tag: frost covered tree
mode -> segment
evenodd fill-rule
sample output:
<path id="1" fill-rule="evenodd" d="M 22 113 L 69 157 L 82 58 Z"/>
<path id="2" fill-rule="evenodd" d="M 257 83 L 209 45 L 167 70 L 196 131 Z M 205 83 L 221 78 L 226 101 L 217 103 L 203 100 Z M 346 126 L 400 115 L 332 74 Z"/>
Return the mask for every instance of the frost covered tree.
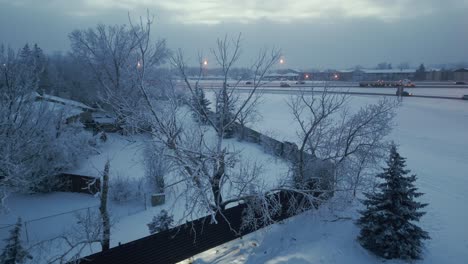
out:
<path id="1" fill-rule="evenodd" d="M 95 28 L 91 28 L 84 30 L 76 30 L 69 34 L 73 56 L 79 61 L 84 62 L 91 70 L 91 74 L 99 83 L 99 92 L 97 101 L 101 103 L 103 108 L 114 111 L 121 126 L 132 132 L 137 125 L 141 130 L 145 126 L 139 123 L 142 111 L 141 107 L 143 98 L 139 86 L 142 80 L 149 86 L 156 84 L 162 89 L 161 82 L 156 67 L 162 64 L 168 58 L 169 52 L 164 39 L 155 41 L 151 41 L 151 33 L 147 27 L 147 23 L 143 22 L 134 25 L 130 19 L 130 25 L 115 25 L 109 26 L 100 24 Z M 146 78 L 145 74 L 153 74 L 152 79 Z M 137 124 L 130 122 L 138 120 Z M 148 21 L 152 20 L 148 16 Z"/>
<path id="2" fill-rule="evenodd" d="M 19 218 L 14 228 L 10 231 L 10 235 L 5 241 L 5 247 L 0 257 L 0 263 L 5 264 L 18 264 L 25 263 L 27 259 L 31 259 L 32 258 L 27 251 L 23 247 L 21 244 L 21 231 L 22 227 L 21 218 Z"/>
<path id="3" fill-rule="evenodd" d="M 86 155 L 90 150 L 88 142 L 90 138 L 81 128 L 71 124 L 67 124 L 67 109 L 38 99 L 38 70 L 35 63 L 28 63 L 35 60 L 29 48 L 24 48 L 18 52 L 0 45 L 0 207 L 8 192 L 19 192 L 26 193 L 51 191 L 61 183 L 57 179 L 57 174 L 73 166 L 81 155 Z"/>
<path id="4" fill-rule="evenodd" d="M 298 148 L 299 152 L 293 163 L 294 169 L 294 180 L 297 186 L 305 186 L 310 185 L 310 179 L 316 178 L 314 170 L 318 163 L 326 162 L 332 183 L 330 188 L 354 192 L 361 187 L 364 180 L 364 175 L 368 175 L 369 170 L 373 170 L 382 156 L 382 152 L 388 145 L 384 138 L 391 132 L 397 102 L 389 99 L 381 99 L 377 103 L 365 105 L 357 111 L 352 112 L 348 106 L 349 96 L 342 94 L 330 93 L 327 87 L 322 91 L 316 91 L 312 89 L 309 93 L 303 92 L 291 98 L 288 103 L 295 121 L 300 126 L 297 134 L 300 141 Z"/>
<path id="5" fill-rule="evenodd" d="M 159 214 L 158 215 L 153 217 L 152 221 L 148 224 L 147 224 L 150 234 L 152 234 L 156 233 L 170 229 L 173 223 L 173 216 L 169 214 L 166 210 L 161 210 Z"/>
<path id="6" fill-rule="evenodd" d="M 205 108 L 200 106 L 199 100 L 185 105 L 177 96 L 173 96 L 167 101 L 154 100 L 151 96 L 151 92 L 146 82 L 138 83 L 151 116 L 153 140 L 163 143 L 167 150 L 165 154 L 175 169 L 179 170 L 178 177 L 173 180 L 177 183 L 168 183 L 168 187 L 175 184 L 184 191 L 176 199 L 185 199 L 186 208 L 183 215 L 188 219 L 199 218 L 201 213 L 211 215 L 216 222 L 215 216 L 223 212 L 227 205 L 246 199 L 252 195 L 245 186 L 255 181 L 247 175 L 237 175 L 233 170 L 239 159 L 237 151 L 224 143 L 226 131 L 233 125 L 240 112 L 249 104 L 266 73 L 277 61 L 280 53 L 276 50 L 262 50 L 251 66 L 255 73 L 253 90 L 238 100 L 236 106 L 231 113 L 232 117 L 229 122 L 218 122 L 218 117 L 227 115 L 227 107 L 216 107 L 214 114 L 207 112 Z M 240 49 L 240 38 L 231 40 L 226 37 L 217 42 L 217 48 L 212 52 L 215 56 L 223 74 L 222 88 L 215 93 L 218 98 L 224 92 L 228 101 L 238 97 L 235 93 L 235 85 L 228 86 L 227 83 L 230 70 L 239 59 Z M 185 90 L 189 99 L 195 97 L 198 81 L 189 79 L 189 68 L 180 49 L 172 58 L 172 64 L 176 69 L 183 81 L 183 87 L 173 86 L 174 90 Z M 190 112 L 195 112 L 206 120 L 205 124 L 184 118 Z M 199 66 L 203 67 L 202 57 L 200 56 Z"/>
<path id="7" fill-rule="evenodd" d="M 389 259 L 397 258 L 406 259 L 416 259 L 420 257 L 423 245 L 422 240 L 429 239 L 428 233 L 415 224 L 426 213 L 419 210 L 428 205 L 420 203 L 414 200 L 423 194 L 417 191 L 417 189 L 414 184 L 416 177 L 415 175 L 407 175 L 411 172 L 406 169 L 405 158 L 401 157 L 397 150 L 396 146 L 392 145 L 387 163 L 387 168 L 376 176 L 383 180 L 378 186 L 378 192 L 365 194 L 366 198 L 363 203 L 367 208 L 360 212 L 361 216 L 357 223 L 361 228 L 360 234 L 358 240 L 363 247 L 382 257 Z"/>

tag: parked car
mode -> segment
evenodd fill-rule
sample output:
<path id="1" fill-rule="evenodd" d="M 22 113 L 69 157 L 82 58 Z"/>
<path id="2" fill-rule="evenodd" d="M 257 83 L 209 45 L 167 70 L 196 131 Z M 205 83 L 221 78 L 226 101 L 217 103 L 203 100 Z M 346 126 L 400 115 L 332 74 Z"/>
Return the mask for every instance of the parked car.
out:
<path id="1" fill-rule="evenodd" d="M 290 85 L 289 84 L 285 82 L 281 82 L 280 85 L 280 87 L 290 87 Z"/>
<path id="2" fill-rule="evenodd" d="M 463 95 L 462 98 L 464 100 L 468 100 L 468 95 Z"/>
<path id="3" fill-rule="evenodd" d="M 466 82 L 462 81 L 456 81 L 455 84 L 458 85 L 466 85 Z"/>
<path id="4" fill-rule="evenodd" d="M 412 96 L 412 93 L 410 93 L 406 91 L 402 91 L 401 94 L 401 96 Z M 398 92 L 397 90 L 396 95 L 399 96 L 399 91 Z"/>
<path id="5" fill-rule="evenodd" d="M 300 80 L 302 81 L 297 81 L 296 84 L 301 84 L 301 85 L 306 83 L 304 82 L 306 81 Z"/>
<path id="6" fill-rule="evenodd" d="M 252 85 L 252 82 L 250 81 L 245 82 L 246 85 Z"/>

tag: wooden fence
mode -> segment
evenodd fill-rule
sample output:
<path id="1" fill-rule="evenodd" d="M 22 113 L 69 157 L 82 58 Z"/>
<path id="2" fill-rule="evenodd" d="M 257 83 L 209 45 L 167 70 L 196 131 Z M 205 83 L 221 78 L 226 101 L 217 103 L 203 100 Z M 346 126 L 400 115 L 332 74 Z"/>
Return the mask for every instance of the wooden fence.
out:
<path id="1" fill-rule="evenodd" d="M 57 191 L 72 192 L 84 193 L 89 194 L 95 194 L 100 192 L 100 179 L 95 177 L 79 175 L 67 173 L 62 173 L 57 175 L 62 183 Z"/>
<path id="2" fill-rule="evenodd" d="M 127 243 L 118 246 L 104 252 L 97 253 L 78 260 L 77 263 L 84 264 L 98 263 L 103 264 L 113 264 L 134 263 L 145 264 L 156 263 L 160 264 L 180 262 L 202 252 L 253 232 L 270 224 L 266 223 L 260 224 L 256 229 L 251 226 L 243 226 L 243 215 L 247 207 L 247 204 L 241 204 L 225 210 L 222 215 L 216 215 L 217 224 L 211 223 L 211 216 L 203 217 L 180 226 Z M 290 195 L 298 195 L 284 192 L 279 192 L 268 197 L 268 199 L 277 199 L 281 206 L 281 210 L 273 217 L 274 223 L 293 216 L 287 213 L 290 199 Z"/>

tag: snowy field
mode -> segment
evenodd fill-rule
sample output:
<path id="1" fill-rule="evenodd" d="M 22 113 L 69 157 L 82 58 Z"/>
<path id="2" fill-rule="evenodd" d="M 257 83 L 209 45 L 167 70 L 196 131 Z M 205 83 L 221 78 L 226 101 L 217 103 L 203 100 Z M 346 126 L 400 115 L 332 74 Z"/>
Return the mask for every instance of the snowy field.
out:
<path id="1" fill-rule="evenodd" d="M 468 192 L 468 102 L 436 99 L 405 98 L 397 113 L 396 126 L 390 137 L 399 145 L 400 154 L 407 157 L 408 168 L 418 175 L 417 186 L 424 194 L 419 200 L 430 204 L 426 208 L 427 214 L 422 217 L 420 225 L 429 232 L 432 239 L 426 242 L 423 259 L 417 263 L 464 263 L 468 257 L 468 228 L 466 228 Z M 258 232 L 206 252 L 196 257 L 197 263 L 266 263 L 270 264 L 289 263 L 305 264 L 310 263 L 405 263 L 401 261 L 384 261 L 372 255 L 361 247 L 355 239 L 360 231 L 353 223 L 358 217 L 356 210 L 361 206 L 356 202 L 345 209 L 336 209 L 336 205 L 331 206 L 334 210 L 324 207 L 317 212 L 298 216 L 282 224 L 278 224 L 267 230 Z M 260 108 L 263 118 L 254 128 L 274 135 L 279 139 L 293 141 L 297 141 L 296 132 L 297 126 L 292 119 L 286 103 L 288 96 L 267 94 Z M 374 102 L 379 98 L 375 96 L 351 96 L 351 103 L 354 108 Z"/>

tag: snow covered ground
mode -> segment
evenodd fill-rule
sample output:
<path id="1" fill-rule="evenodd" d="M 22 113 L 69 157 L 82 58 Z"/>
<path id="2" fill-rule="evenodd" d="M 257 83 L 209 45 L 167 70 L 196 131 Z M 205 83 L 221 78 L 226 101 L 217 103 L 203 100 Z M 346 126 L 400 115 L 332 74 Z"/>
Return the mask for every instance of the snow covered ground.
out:
<path id="1" fill-rule="evenodd" d="M 427 214 L 422 217 L 420 225 L 429 232 L 432 239 L 426 242 L 423 259 L 417 263 L 464 263 L 468 257 L 468 229 L 466 223 L 468 212 L 465 208 L 468 198 L 468 102 L 447 100 L 414 98 L 405 98 L 397 113 L 396 126 L 390 137 L 399 145 L 400 154 L 406 157 L 408 168 L 418 175 L 417 187 L 426 194 L 419 200 L 430 204 L 426 208 Z M 400 261 L 384 261 L 372 255 L 358 245 L 355 239 L 359 231 L 353 222 L 358 216 L 356 210 L 361 206 L 356 202 L 345 209 L 334 210 L 324 207 L 317 212 L 301 215 L 289 220 L 284 224 L 277 224 L 265 231 L 260 231 L 240 239 L 201 254 L 195 258 L 197 263 L 266 263 L 270 264 L 285 263 L 376 263 L 380 262 L 393 263 L 404 263 Z M 297 125 L 293 122 L 286 103 L 288 97 L 284 95 L 265 95 L 264 103 L 260 107 L 260 111 L 263 115 L 263 120 L 254 126 L 257 130 L 272 132 L 282 140 L 297 141 L 296 132 Z M 379 97 L 371 96 L 351 96 L 351 103 L 355 108 L 376 101 Z"/>
<path id="2" fill-rule="evenodd" d="M 430 233 L 432 240 L 426 242 L 423 263 L 461 263 L 468 258 L 468 230 L 465 223 L 468 216 L 465 203 L 468 199 L 468 102 L 464 101 L 412 98 L 405 98 L 395 120 L 396 126 L 390 137 L 400 145 L 400 153 L 406 157 L 409 168 L 418 175 L 417 185 L 424 194 L 420 201 L 430 203 L 422 220 L 420 225 Z M 324 206 L 318 211 L 294 217 L 283 224 L 279 224 L 206 252 L 196 257 L 198 263 L 374 263 L 382 261 L 360 247 L 355 239 L 359 231 L 353 222 L 357 217 L 358 203 L 337 206 L 333 200 L 330 205 Z M 130 138 L 115 134 L 109 134 L 108 141 L 97 147 L 100 153 L 91 156 L 72 172 L 97 176 L 108 158 L 111 162 L 111 175 L 121 174 L 137 179 L 144 178 L 143 149 L 149 138 L 142 135 Z M 13 223 L 19 215 L 25 221 L 82 208 L 96 206 L 99 200 L 91 195 L 67 193 L 54 193 L 42 195 L 12 195 L 7 201 L 10 212 L 0 216 L 0 227 Z M 169 194 L 165 205 L 137 213 L 125 214 L 126 210 L 136 204 L 113 205 L 120 216 L 112 231 L 112 246 L 149 235 L 146 224 L 162 209 L 171 210 L 177 220 L 182 212 L 174 201 L 177 191 L 175 187 Z M 293 121 L 286 103 L 288 95 L 266 94 L 260 109 L 263 118 L 254 128 L 282 140 L 295 141 L 297 125 Z M 266 181 L 273 183 L 288 171 L 288 164 L 264 153 L 258 146 L 231 139 L 225 142 L 233 145 L 241 152 L 242 160 L 255 160 L 266 165 L 264 173 Z M 32 239 L 50 236 L 52 232 L 63 231 L 74 218 L 73 213 L 51 219 L 36 221 L 28 227 Z M 350 103 L 354 108 L 377 101 L 377 96 L 352 96 Z M 1 238 L 5 237 L 7 229 L 0 229 Z M 390 263 L 401 263 L 398 261 L 386 261 Z"/>
<path id="3" fill-rule="evenodd" d="M 23 240 L 29 240 L 30 244 L 59 235 L 71 229 L 77 222 L 75 216 L 77 212 L 86 213 L 89 206 L 92 214 L 97 214 L 98 198 L 87 194 L 65 193 L 53 193 L 49 194 L 34 194 L 30 195 L 20 194 L 11 195 L 6 201 L 6 205 L 10 210 L 6 213 L 0 213 L 0 239 L 6 238 L 11 227 L 4 228 L 15 223 L 20 216 L 27 226 L 23 228 Z M 78 167 L 67 172 L 71 173 L 89 176 L 99 177 L 104 168 L 106 162 L 110 160 L 110 182 L 112 188 L 113 177 L 126 177 L 132 180 L 141 181 L 145 178 L 144 149 L 152 139 L 146 135 L 126 136 L 108 133 L 106 142 L 99 142 L 94 154 L 79 162 Z M 145 210 L 144 199 L 120 203 L 111 201 L 109 206 L 114 224 L 112 228 L 111 246 L 116 246 L 120 243 L 125 243 L 149 235 L 147 223 L 164 208 L 172 214 L 177 223 L 183 220 L 185 199 L 179 199 L 183 190 L 176 184 L 167 190 L 166 204 L 154 208 L 149 205 L 150 194 L 148 191 L 146 198 L 147 209 Z M 234 138 L 223 141 L 225 145 L 239 153 L 240 163 L 255 162 L 262 166 L 262 179 L 266 186 L 274 184 L 288 174 L 289 166 L 287 162 L 265 153 L 261 147 L 252 143 L 240 142 Z M 172 172 L 166 178 L 166 184 L 177 182 L 177 172 Z M 214 136 L 214 131 L 207 131 L 207 137 Z M 83 254 L 91 253 L 88 248 Z M 4 242 L 0 241 L 0 249 Z M 191 114 L 186 116 L 191 119 Z"/>

